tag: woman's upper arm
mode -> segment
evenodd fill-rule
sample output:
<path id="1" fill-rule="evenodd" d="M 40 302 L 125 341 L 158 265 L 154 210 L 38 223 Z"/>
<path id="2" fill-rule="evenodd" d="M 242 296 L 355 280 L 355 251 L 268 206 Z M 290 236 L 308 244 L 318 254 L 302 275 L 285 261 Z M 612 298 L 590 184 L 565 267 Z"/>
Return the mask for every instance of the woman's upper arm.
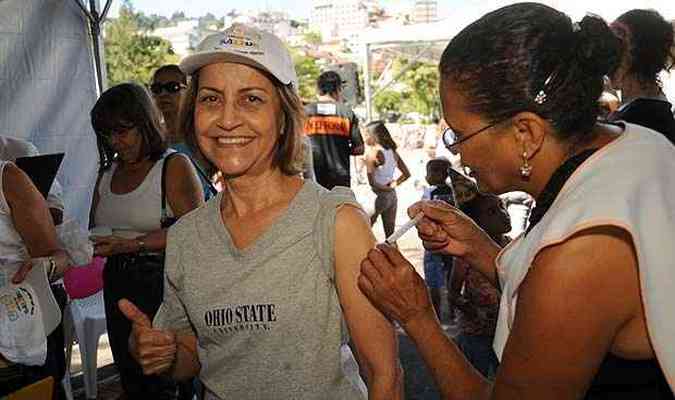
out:
<path id="1" fill-rule="evenodd" d="M 203 190 L 195 169 L 190 160 L 184 155 L 178 154 L 164 161 L 168 163 L 166 170 L 166 194 L 168 203 L 173 211 L 175 216 L 179 217 L 203 204 L 204 200 Z"/>
<path id="2" fill-rule="evenodd" d="M 542 250 L 536 258 L 519 290 L 514 322 L 503 355 L 495 386 L 495 399 L 577 399 L 582 398 L 620 328 L 639 313 L 639 288 L 636 256 L 629 233 L 614 227 L 598 227 L 582 231 L 560 244 Z"/>
<path id="3" fill-rule="evenodd" d="M 400 156 L 397 151 L 394 151 L 395 157 L 396 157 L 397 165 L 402 174 L 409 177 L 411 175 L 409 170 L 407 166 L 403 160 Z"/>
<path id="4" fill-rule="evenodd" d="M 398 366 L 397 338 L 392 325 L 367 299 L 357 287 L 357 282 L 360 271 L 360 263 L 366 256 L 369 250 L 373 248 L 376 242 L 371 230 L 368 218 L 362 210 L 352 206 L 343 206 L 337 211 L 336 222 L 335 251 L 336 267 L 336 280 L 338 293 L 350 334 L 356 346 L 359 360 L 374 374 L 396 374 Z"/>
<path id="5" fill-rule="evenodd" d="M 366 166 L 367 173 L 372 173 L 375 169 L 376 154 L 376 150 L 369 148 L 365 153 L 364 159 Z"/>
<path id="6" fill-rule="evenodd" d="M 59 249 L 54 225 L 46 201 L 25 173 L 13 164 L 7 164 L 3 173 L 3 191 L 8 204 L 11 209 L 13 224 L 23 241 L 31 257 L 38 257 L 48 255 Z"/>

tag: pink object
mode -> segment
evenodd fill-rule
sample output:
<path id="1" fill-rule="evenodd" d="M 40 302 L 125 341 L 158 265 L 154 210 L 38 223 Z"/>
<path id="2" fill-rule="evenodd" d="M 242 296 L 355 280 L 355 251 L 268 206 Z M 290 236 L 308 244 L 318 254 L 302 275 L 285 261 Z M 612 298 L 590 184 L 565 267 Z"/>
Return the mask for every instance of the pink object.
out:
<path id="1" fill-rule="evenodd" d="M 63 279 L 66 291 L 71 299 L 81 299 L 93 295 L 103 288 L 102 274 L 105 264 L 106 258 L 95 256 L 90 264 L 70 268 L 65 271 Z"/>

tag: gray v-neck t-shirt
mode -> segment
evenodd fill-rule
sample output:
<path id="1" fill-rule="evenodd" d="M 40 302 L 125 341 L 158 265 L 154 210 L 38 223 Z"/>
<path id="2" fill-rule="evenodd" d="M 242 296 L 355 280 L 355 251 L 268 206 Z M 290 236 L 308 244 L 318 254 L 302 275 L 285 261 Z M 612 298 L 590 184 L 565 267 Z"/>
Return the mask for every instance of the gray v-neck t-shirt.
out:
<path id="1" fill-rule="evenodd" d="M 237 249 L 221 219 L 220 208 L 223 192 L 210 200 L 205 206 L 186 215 L 169 230 L 166 253 L 164 301 L 154 320 L 154 326 L 183 332 L 192 330 L 198 338 L 201 368 L 200 377 L 207 389 L 207 399 L 362 399 L 366 397 L 357 369 L 344 369 L 341 348 L 348 339 L 334 282 L 334 222 L 337 208 L 344 204 L 358 205 L 350 189 L 336 188 L 330 192 L 311 181 L 306 181 L 288 208 L 254 243 L 244 249 Z"/>

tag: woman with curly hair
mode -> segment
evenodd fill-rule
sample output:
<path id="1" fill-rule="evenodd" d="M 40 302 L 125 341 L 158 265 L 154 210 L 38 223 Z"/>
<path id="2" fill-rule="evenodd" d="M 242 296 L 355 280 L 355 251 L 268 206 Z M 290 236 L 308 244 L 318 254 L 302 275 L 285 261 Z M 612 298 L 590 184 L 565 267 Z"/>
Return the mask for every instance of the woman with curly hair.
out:
<path id="1" fill-rule="evenodd" d="M 611 28 L 621 42 L 622 48 L 621 62 L 611 76 L 614 88 L 621 91 L 623 105 L 609 119 L 620 120 L 645 126 L 664 134 L 671 142 L 675 143 L 675 119 L 672 112 L 672 105 L 663 93 L 659 75 L 662 71 L 669 72 L 675 63 L 675 54 L 673 25 L 665 19 L 655 10 L 634 9 L 622 14 L 611 24 Z"/>

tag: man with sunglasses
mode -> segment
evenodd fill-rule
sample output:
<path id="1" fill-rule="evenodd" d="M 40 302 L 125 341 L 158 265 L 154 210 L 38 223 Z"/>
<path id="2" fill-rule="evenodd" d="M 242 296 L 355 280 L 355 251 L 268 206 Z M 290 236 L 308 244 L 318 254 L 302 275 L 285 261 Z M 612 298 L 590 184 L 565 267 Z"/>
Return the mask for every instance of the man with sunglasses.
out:
<path id="1" fill-rule="evenodd" d="M 177 143 L 183 142 L 183 138 L 181 133 L 177 128 L 177 121 L 182 94 L 187 85 L 186 75 L 175 65 L 165 65 L 156 70 L 153 76 L 150 88 L 156 104 L 163 114 L 169 145 Z"/>
<path id="2" fill-rule="evenodd" d="M 307 105 L 304 110 L 307 116 L 304 130 L 312 145 L 315 176 L 318 183 L 328 189 L 338 186 L 350 187 L 350 155 L 362 155 L 364 151 L 364 145 L 358 125 L 358 119 L 350 108 L 343 104 L 342 90 L 345 83 L 336 71 L 325 71 L 317 79 L 318 101 Z"/>
<path id="3" fill-rule="evenodd" d="M 187 86 L 187 78 L 177 65 L 169 64 L 158 68 L 153 75 L 152 81 L 150 87 L 155 103 L 161 112 L 163 116 L 166 133 L 166 139 L 170 147 L 177 151 L 186 155 L 191 159 L 198 173 L 202 185 L 206 201 L 210 198 L 217 192 L 212 182 L 211 175 L 204 166 L 208 165 L 199 158 L 185 143 L 183 133 L 178 125 L 178 118 L 183 94 Z"/>

